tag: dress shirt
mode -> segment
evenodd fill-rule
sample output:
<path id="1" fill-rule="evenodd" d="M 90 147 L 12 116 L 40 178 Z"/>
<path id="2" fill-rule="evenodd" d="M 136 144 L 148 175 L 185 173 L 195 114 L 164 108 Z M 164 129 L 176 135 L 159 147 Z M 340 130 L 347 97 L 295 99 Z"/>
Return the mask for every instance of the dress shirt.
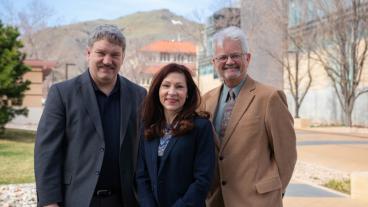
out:
<path id="1" fill-rule="evenodd" d="M 221 125 L 223 117 L 224 112 L 224 108 L 226 104 L 227 98 L 228 93 L 230 88 L 225 84 L 224 83 L 221 92 L 221 93 L 216 111 L 216 113 L 214 119 L 215 129 L 217 134 L 219 135 L 221 130 Z M 235 92 L 236 98 L 239 94 L 241 89 L 245 82 L 246 78 L 244 78 L 238 85 L 233 88 L 234 94 Z"/>

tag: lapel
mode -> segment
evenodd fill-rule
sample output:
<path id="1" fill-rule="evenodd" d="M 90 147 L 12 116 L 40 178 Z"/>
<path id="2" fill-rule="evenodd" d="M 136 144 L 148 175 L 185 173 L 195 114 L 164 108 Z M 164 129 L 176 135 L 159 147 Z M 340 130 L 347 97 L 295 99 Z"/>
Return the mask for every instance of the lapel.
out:
<path id="1" fill-rule="evenodd" d="M 171 151 L 178 139 L 178 138 L 183 139 L 183 137 L 175 137 L 173 136 L 167 146 L 164 152 L 164 154 L 162 158 L 161 159 L 161 160 L 159 168 L 158 174 L 159 176 L 167 159 Z M 156 150 L 157 151 L 158 149 L 158 144 Z M 156 155 L 157 157 L 157 152 Z"/>
<path id="2" fill-rule="evenodd" d="M 241 89 L 239 94 L 237 98 L 233 109 L 231 115 L 225 134 L 223 138 L 222 149 L 224 149 L 225 145 L 226 145 L 240 120 L 242 118 L 252 102 L 256 94 L 255 93 L 255 81 L 248 76 L 245 82 L 245 83 Z"/>
<path id="3" fill-rule="evenodd" d="M 119 75 L 118 77 L 120 80 L 120 122 L 121 120 L 120 129 L 120 146 L 121 146 L 124 140 L 127 129 L 127 127 L 129 119 L 131 112 L 132 102 L 134 101 L 131 101 L 132 97 L 131 98 L 132 95 L 128 84 L 129 84 L 127 80 Z"/>
<path id="4" fill-rule="evenodd" d="M 217 109 L 218 101 L 220 97 L 220 94 L 222 89 L 222 85 L 212 90 L 208 96 L 208 98 L 205 103 L 205 110 L 210 113 L 210 120 L 213 124 L 214 122 L 215 114 Z M 217 148 L 220 149 L 221 144 L 218 136 L 217 135 L 215 128 L 213 128 L 214 136 L 215 143 Z"/>
<path id="5" fill-rule="evenodd" d="M 96 129 L 97 133 L 101 138 L 103 141 L 104 139 L 103 130 L 100 115 L 98 106 L 94 90 L 91 81 L 89 74 L 88 69 L 81 76 L 81 86 L 80 86 L 82 94 L 82 99 L 85 107 Z"/>
<path id="6" fill-rule="evenodd" d="M 220 94 L 222 89 L 222 85 L 214 89 L 210 92 L 209 97 L 206 102 L 206 106 L 205 110 L 210 113 L 210 121 L 213 122 L 214 122 L 214 119 L 218 103 L 219 97 L 220 99 Z"/>
<path id="7" fill-rule="evenodd" d="M 157 162 L 158 152 L 159 140 L 160 139 L 156 138 L 150 141 L 144 141 L 147 143 L 146 147 L 147 145 L 146 151 L 149 156 L 145 159 L 152 159 L 150 160 L 152 161 L 147 163 L 151 163 L 152 167 L 149 169 L 153 169 L 152 170 L 151 174 L 154 176 L 152 177 L 157 179 L 158 171 L 157 167 L 158 168 Z"/>

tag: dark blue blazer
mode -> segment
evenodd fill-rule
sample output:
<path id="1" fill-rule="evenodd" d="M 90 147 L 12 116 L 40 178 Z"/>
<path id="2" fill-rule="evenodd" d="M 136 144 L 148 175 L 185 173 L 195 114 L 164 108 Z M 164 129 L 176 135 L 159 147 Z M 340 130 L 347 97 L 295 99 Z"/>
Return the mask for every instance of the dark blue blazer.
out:
<path id="1" fill-rule="evenodd" d="M 139 150 L 136 177 L 139 203 L 141 207 L 182 207 L 186 206 L 197 207 L 201 207 L 205 206 L 205 200 L 213 177 L 215 165 L 215 146 L 213 136 L 213 129 L 212 125 L 208 119 L 200 118 L 195 118 L 194 123 L 195 127 L 188 133 L 184 135 L 172 138 L 165 150 L 164 155 L 161 159 L 159 167 L 157 162 L 158 156 L 159 137 L 148 141 L 142 137 Z"/>

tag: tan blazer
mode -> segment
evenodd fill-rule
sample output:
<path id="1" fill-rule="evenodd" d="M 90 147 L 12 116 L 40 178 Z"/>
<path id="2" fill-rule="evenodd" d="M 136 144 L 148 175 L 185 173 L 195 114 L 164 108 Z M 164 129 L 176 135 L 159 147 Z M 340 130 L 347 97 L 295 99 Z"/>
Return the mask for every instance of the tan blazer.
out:
<path id="1" fill-rule="evenodd" d="M 296 147 L 296 139 L 293 127 L 293 119 L 288 110 L 285 94 L 283 92 L 257 82 L 252 79 L 248 76 L 245 83 L 241 89 L 232 112 L 222 143 L 216 138 L 218 154 L 218 170 L 213 189 L 211 191 L 207 200 L 207 206 L 212 207 L 222 206 L 231 207 L 282 207 L 282 192 L 284 192 L 291 178 L 297 158 Z M 202 102 L 201 109 L 210 112 L 212 121 L 215 113 L 222 86 L 220 86 L 210 91 L 204 95 Z"/>

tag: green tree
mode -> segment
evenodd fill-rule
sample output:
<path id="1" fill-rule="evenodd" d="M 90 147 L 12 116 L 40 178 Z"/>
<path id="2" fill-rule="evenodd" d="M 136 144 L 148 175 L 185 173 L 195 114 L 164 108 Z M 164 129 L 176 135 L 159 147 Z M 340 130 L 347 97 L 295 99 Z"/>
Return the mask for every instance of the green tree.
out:
<path id="1" fill-rule="evenodd" d="M 4 131 L 5 124 L 12 120 L 16 115 L 23 115 L 27 116 L 28 112 L 27 108 L 21 106 L 22 101 L 24 96 L 24 92 L 29 88 L 30 81 L 22 79 L 23 75 L 31 69 L 22 63 L 25 58 L 25 54 L 20 51 L 23 46 L 22 42 L 18 38 L 20 34 L 17 28 L 10 26 L 4 26 L 0 20 L 0 134 Z"/>

